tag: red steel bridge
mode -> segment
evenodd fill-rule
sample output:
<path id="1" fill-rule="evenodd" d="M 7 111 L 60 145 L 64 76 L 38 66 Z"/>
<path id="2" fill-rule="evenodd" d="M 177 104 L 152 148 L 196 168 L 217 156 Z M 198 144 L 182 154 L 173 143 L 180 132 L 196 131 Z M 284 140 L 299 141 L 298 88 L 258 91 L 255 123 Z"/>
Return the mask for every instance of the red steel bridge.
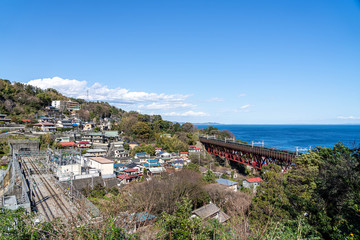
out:
<path id="1" fill-rule="evenodd" d="M 247 165 L 260 170 L 264 166 L 273 163 L 281 166 L 284 170 L 288 169 L 291 165 L 294 158 L 298 156 L 298 152 L 265 147 L 255 146 L 247 144 L 227 141 L 215 139 L 211 139 L 204 137 L 200 137 L 200 142 L 204 145 L 206 150 L 210 153 L 227 159 L 233 161 L 243 164 Z"/>

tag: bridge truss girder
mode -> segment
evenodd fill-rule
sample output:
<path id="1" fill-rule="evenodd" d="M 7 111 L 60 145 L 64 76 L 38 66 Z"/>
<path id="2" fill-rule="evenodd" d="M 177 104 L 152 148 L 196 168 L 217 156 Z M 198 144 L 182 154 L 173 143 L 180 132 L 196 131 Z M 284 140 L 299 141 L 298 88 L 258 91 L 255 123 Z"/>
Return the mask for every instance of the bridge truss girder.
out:
<path id="1" fill-rule="evenodd" d="M 278 159 L 275 157 L 271 157 L 260 154 L 247 152 L 233 149 L 222 146 L 206 143 L 202 143 L 205 145 L 205 149 L 211 154 L 233 161 L 249 166 L 259 170 L 264 166 L 271 164 L 271 163 L 279 165 L 285 170 L 291 166 L 291 160 Z"/>

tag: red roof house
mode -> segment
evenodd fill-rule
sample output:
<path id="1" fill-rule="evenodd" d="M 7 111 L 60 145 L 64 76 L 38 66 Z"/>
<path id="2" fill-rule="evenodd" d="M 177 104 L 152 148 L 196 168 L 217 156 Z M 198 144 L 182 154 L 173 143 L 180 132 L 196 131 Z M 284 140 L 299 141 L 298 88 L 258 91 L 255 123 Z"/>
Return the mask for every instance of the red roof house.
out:
<path id="1" fill-rule="evenodd" d="M 77 147 L 77 145 L 73 142 L 60 142 L 60 145 L 63 147 Z"/>
<path id="2" fill-rule="evenodd" d="M 254 177 L 256 178 L 249 178 L 244 180 L 243 183 L 243 187 L 251 189 L 255 192 L 257 187 L 258 187 L 263 180 L 259 177 Z"/>
<path id="3" fill-rule="evenodd" d="M 29 119 L 21 119 L 22 122 L 26 123 L 30 123 L 32 121 Z"/>
<path id="4" fill-rule="evenodd" d="M 260 182 L 264 180 L 259 177 L 254 177 L 256 178 L 252 178 L 244 179 L 247 181 L 251 183 L 258 182 Z"/>

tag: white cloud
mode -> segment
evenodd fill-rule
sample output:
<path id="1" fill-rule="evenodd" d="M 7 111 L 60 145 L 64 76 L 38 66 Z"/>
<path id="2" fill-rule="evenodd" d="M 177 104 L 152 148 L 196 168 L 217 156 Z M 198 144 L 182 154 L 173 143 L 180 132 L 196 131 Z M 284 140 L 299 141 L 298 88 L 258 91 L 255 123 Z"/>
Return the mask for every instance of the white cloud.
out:
<path id="1" fill-rule="evenodd" d="M 339 116 L 336 118 L 340 119 L 349 120 L 360 120 L 360 117 L 350 116 Z"/>
<path id="2" fill-rule="evenodd" d="M 243 93 L 242 93 L 237 96 L 242 97 L 244 97 L 248 95 L 244 93 Z"/>
<path id="3" fill-rule="evenodd" d="M 37 79 L 29 81 L 28 84 L 44 89 L 51 88 L 53 88 L 66 95 L 66 96 L 73 97 L 78 97 L 81 91 L 86 91 L 87 83 L 86 81 L 82 81 L 66 79 L 63 79 L 59 77 L 55 77 L 51 78 Z"/>
<path id="4" fill-rule="evenodd" d="M 253 105 L 249 104 L 245 104 L 247 105 L 244 105 L 238 108 L 228 109 L 223 109 L 222 112 L 225 113 L 242 113 L 251 111 L 248 109 Z"/>
<path id="5" fill-rule="evenodd" d="M 207 113 L 203 112 L 196 112 L 192 111 L 189 111 L 181 113 L 177 112 L 173 112 L 165 113 L 161 114 L 164 116 L 181 117 L 195 117 L 193 116 L 199 117 L 210 116 Z"/>
<path id="6" fill-rule="evenodd" d="M 44 89 L 49 88 L 53 88 L 57 90 L 67 96 L 76 98 L 80 98 L 92 101 L 106 101 L 111 103 L 122 104 L 132 104 L 148 102 L 159 102 L 159 101 L 168 103 L 177 102 L 182 102 L 189 97 L 189 95 L 175 94 L 166 94 L 162 93 L 160 94 L 154 93 L 140 92 L 130 91 L 126 89 L 118 87 L 116 88 L 109 88 L 106 86 L 99 83 L 95 83 L 89 87 L 87 81 L 83 81 L 75 80 L 65 79 L 58 77 L 49 78 L 37 79 L 29 81 L 28 84 Z M 89 90 L 89 99 L 87 99 L 87 90 Z"/>
<path id="7" fill-rule="evenodd" d="M 241 109 L 246 109 L 250 107 L 252 105 L 248 104 L 246 105 L 244 105 L 239 108 Z"/>
<path id="8" fill-rule="evenodd" d="M 208 99 L 207 102 L 222 102 L 225 100 L 222 98 L 215 97 Z"/>
<path id="9" fill-rule="evenodd" d="M 187 109 L 196 107 L 196 105 L 188 103 L 181 103 L 183 102 L 175 103 L 166 103 L 154 102 L 148 105 L 142 104 L 138 106 L 140 109 L 153 110 L 162 110 L 179 109 Z"/>

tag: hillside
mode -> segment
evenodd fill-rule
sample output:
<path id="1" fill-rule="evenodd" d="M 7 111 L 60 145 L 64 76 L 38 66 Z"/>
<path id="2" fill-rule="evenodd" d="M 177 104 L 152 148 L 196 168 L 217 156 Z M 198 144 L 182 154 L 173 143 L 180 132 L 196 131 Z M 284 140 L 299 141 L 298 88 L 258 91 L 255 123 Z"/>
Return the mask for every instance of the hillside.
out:
<path id="1" fill-rule="evenodd" d="M 75 99 L 64 96 L 55 89 L 48 89 L 44 90 L 27 84 L 16 82 L 11 83 L 9 80 L 0 79 L 0 113 L 9 115 L 9 117 L 22 118 L 31 118 L 37 114 L 41 114 L 46 115 L 45 107 L 50 106 L 52 101 L 55 100 L 75 101 L 80 103 L 81 109 L 78 113 L 79 116 L 82 120 L 87 121 L 94 118 L 115 117 L 120 117 L 124 112 L 123 110 L 110 105 L 109 103 L 101 102 L 88 102 L 82 99 Z M 70 113 L 64 112 L 65 116 Z"/>

